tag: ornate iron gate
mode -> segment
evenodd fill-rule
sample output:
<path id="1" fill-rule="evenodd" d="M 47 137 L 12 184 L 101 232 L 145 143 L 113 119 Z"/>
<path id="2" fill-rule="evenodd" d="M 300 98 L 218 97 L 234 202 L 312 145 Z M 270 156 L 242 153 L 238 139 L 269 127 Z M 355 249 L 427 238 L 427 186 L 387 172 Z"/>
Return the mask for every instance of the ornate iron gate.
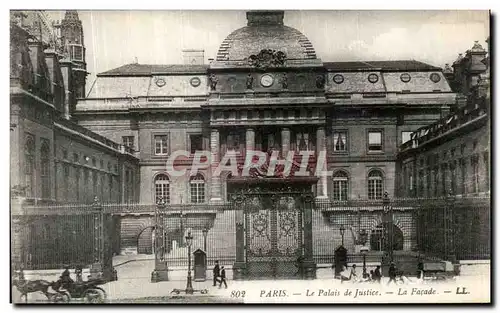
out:
<path id="1" fill-rule="evenodd" d="M 300 194 L 289 193 L 285 194 L 258 194 L 250 195 L 245 206 L 245 249 L 248 278 L 288 278 L 300 275 L 297 259 L 303 256 L 303 225 L 302 212 L 299 199 Z"/>

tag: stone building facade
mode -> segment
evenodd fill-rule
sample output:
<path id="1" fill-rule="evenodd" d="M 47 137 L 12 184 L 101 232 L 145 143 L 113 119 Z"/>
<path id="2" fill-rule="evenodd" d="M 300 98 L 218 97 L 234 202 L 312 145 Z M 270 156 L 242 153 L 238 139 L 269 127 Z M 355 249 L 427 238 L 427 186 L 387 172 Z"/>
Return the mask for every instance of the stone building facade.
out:
<path id="1" fill-rule="evenodd" d="M 453 89 L 458 94 L 456 104 L 449 115 L 413 133 L 410 141 L 403 145 L 398 156 L 400 163 L 399 188 L 398 195 L 405 197 L 439 197 L 451 195 L 463 197 L 469 196 L 490 195 L 491 143 L 490 76 L 489 72 L 490 66 L 488 51 L 476 41 L 472 48 L 466 52 L 464 57 L 461 53 L 458 58 L 453 64 L 453 69 L 447 65 L 445 69 L 445 74 Z"/>
<path id="2" fill-rule="evenodd" d="M 110 139 L 132 147 L 140 161 L 140 202 L 153 203 L 161 194 L 170 204 L 189 203 L 217 203 L 226 202 L 231 179 L 226 172 L 219 177 L 213 177 L 210 168 L 202 169 L 194 176 L 172 177 L 165 170 L 168 156 L 179 150 L 188 150 L 192 155 L 176 159 L 176 165 L 190 169 L 195 151 L 206 150 L 211 152 L 213 164 L 217 164 L 229 150 L 236 152 L 238 164 L 243 163 L 246 150 L 278 151 L 284 156 L 289 151 L 308 150 L 316 152 L 326 151 L 329 174 L 322 175 L 314 189 L 317 198 L 337 200 L 356 199 L 381 199 L 384 191 L 388 191 L 391 197 L 395 195 L 396 159 L 399 145 L 409 139 L 410 133 L 448 114 L 455 101 L 455 95 L 441 69 L 417 61 L 324 62 L 318 57 L 311 42 L 299 31 L 283 24 L 284 11 L 270 12 L 247 12 L 248 25 L 232 32 L 222 43 L 216 57 L 205 65 L 203 52 L 198 50 L 184 50 L 186 64 L 164 65 L 129 64 L 98 74 L 86 98 L 79 100 L 74 115 L 80 125 Z"/>
<path id="3" fill-rule="evenodd" d="M 10 98 L 11 196 L 24 199 L 29 203 L 93 203 L 95 196 L 99 201 L 114 202 L 134 201 L 139 196 L 134 183 L 138 178 L 138 160 L 130 149 L 114 142 L 77 124 L 73 116 L 78 98 L 84 97 L 86 73 L 84 41 L 82 26 L 76 11 L 67 11 L 62 22 L 54 27 L 41 11 L 12 11 L 10 29 L 11 36 L 10 49 L 11 64 L 10 81 Z"/>

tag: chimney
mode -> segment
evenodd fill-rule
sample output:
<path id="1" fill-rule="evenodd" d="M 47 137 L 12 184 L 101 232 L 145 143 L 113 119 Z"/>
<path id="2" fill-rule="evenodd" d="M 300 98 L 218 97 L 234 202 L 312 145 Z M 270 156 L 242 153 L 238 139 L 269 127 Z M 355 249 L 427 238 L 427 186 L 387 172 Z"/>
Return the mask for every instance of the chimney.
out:
<path id="1" fill-rule="evenodd" d="M 283 22 L 284 16 L 284 11 L 250 11 L 246 13 L 247 21 L 248 26 L 271 25 L 282 25 L 285 23 Z"/>
<path id="2" fill-rule="evenodd" d="M 195 65 L 203 65 L 204 63 L 204 50 L 202 49 L 184 49 L 186 50 L 182 50 L 184 64 Z"/>

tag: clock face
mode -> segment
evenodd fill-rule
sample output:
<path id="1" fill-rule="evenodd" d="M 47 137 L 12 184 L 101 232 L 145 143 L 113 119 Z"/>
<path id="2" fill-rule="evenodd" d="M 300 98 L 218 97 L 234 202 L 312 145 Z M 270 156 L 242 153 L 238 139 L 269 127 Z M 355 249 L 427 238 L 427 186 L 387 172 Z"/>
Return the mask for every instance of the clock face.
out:
<path id="1" fill-rule="evenodd" d="M 270 87 L 273 84 L 274 80 L 273 76 L 269 74 L 266 74 L 262 76 L 260 81 L 262 86 L 266 87 Z"/>

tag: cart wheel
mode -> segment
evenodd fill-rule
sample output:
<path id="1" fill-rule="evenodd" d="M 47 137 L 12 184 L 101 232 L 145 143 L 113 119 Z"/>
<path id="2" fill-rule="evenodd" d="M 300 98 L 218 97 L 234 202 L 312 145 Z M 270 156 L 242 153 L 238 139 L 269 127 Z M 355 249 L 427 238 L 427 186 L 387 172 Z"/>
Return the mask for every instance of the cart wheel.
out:
<path id="1" fill-rule="evenodd" d="M 104 301 L 107 299 L 107 294 L 104 289 L 103 289 L 99 287 L 95 287 L 95 289 L 99 291 Z"/>
<path id="2" fill-rule="evenodd" d="M 101 291 L 96 289 L 89 289 L 85 291 L 83 295 L 84 301 L 87 303 L 103 303 L 104 301 L 104 297 Z"/>
<path id="3" fill-rule="evenodd" d="M 69 293 L 68 292 L 64 292 L 62 293 L 58 293 L 54 294 L 51 298 L 51 302 L 56 303 L 69 303 L 71 299 L 71 297 Z"/>

